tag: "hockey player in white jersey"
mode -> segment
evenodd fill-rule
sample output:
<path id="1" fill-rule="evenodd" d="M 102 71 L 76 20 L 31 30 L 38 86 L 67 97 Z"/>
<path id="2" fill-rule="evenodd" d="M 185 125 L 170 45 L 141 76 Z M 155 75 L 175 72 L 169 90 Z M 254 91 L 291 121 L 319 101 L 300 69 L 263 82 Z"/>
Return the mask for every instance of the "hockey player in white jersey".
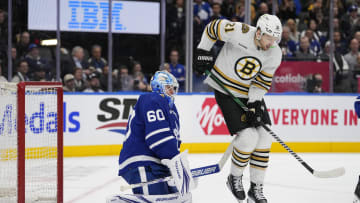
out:
<path id="1" fill-rule="evenodd" d="M 204 31 L 200 42 L 197 48 L 197 52 L 195 60 L 195 70 L 202 73 L 206 70 L 210 70 L 212 75 L 216 76 L 229 91 L 247 105 L 249 111 L 245 112 L 235 102 L 218 84 L 209 77 L 204 81 L 214 89 L 215 98 L 222 112 L 229 131 L 232 135 L 236 135 L 235 142 L 233 149 L 231 171 L 227 181 L 227 186 L 240 203 L 247 197 L 242 182 L 243 171 L 250 161 L 250 188 L 248 192 L 248 202 L 263 203 L 268 202 L 263 194 L 263 186 L 266 169 L 268 165 L 270 148 L 272 143 L 271 135 L 260 126 L 261 121 L 267 125 L 272 125 L 263 98 L 264 94 L 270 89 L 273 75 L 280 64 L 282 55 L 278 44 L 280 40 L 282 32 L 282 25 L 279 19 L 275 15 L 264 14 L 259 19 L 255 28 L 241 22 L 231 22 L 227 20 L 214 20 L 207 25 Z M 225 43 L 214 64 L 210 51 L 212 47 L 217 40 L 225 41 Z"/>
<path id="2" fill-rule="evenodd" d="M 160 182 L 139 187 L 133 189 L 133 194 L 121 194 L 110 197 L 107 202 L 116 203 L 125 203 L 129 202 L 140 203 L 154 203 L 158 202 L 181 203 L 191 203 L 192 200 L 190 191 L 196 186 L 191 174 L 186 152 L 180 153 L 180 137 L 179 133 L 180 129 L 179 116 L 174 102 L 174 98 L 177 92 L 178 87 L 178 83 L 175 77 L 170 73 L 166 71 L 157 71 L 152 78 L 150 83 L 153 92 L 142 94 L 139 98 L 129 119 L 123 146 L 119 158 L 119 171 L 118 175 L 123 177 L 129 184 L 135 184 L 143 182 L 148 182 L 153 180 L 173 176 L 170 182 Z"/>

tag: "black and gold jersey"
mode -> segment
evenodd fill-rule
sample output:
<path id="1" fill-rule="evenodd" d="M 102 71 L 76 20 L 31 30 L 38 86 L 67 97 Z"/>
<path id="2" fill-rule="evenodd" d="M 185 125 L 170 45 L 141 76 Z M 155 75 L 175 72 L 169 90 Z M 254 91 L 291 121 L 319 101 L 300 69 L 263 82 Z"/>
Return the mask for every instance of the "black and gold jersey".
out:
<path id="1" fill-rule="evenodd" d="M 270 89 L 273 75 L 280 64 L 282 55 L 281 50 L 277 44 L 272 45 L 270 49 L 266 51 L 259 49 L 255 44 L 255 38 L 256 28 L 240 22 L 231 22 L 224 19 L 220 19 L 209 22 L 204 31 L 200 42 L 198 48 L 209 51 L 217 40 L 225 41 L 225 43 L 217 58 L 214 66 L 211 71 L 235 96 L 243 98 L 249 98 L 249 101 L 261 100 L 264 94 Z M 209 77 L 204 81 L 215 89 L 225 94 L 227 93 L 214 81 Z"/>

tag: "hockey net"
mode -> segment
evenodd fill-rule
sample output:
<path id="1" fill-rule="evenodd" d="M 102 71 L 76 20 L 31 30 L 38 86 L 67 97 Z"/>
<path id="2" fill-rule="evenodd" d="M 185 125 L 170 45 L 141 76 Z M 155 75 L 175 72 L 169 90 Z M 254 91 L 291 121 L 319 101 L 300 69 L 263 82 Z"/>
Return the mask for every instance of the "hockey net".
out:
<path id="1" fill-rule="evenodd" d="M 18 84 L 8 83 L 0 83 L 0 203 L 62 202 L 63 196 L 63 167 L 62 150 L 63 146 L 62 125 L 62 90 L 61 83 L 43 82 L 22 82 Z"/>

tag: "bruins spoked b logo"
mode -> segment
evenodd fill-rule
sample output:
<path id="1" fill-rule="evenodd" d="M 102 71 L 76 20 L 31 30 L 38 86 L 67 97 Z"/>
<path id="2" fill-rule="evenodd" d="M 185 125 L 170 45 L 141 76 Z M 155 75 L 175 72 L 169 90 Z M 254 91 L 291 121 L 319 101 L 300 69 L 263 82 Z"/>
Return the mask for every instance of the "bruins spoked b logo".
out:
<path id="1" fill-rule="evenodd" d="M 257 73 L 261 70 L 262 65 L 260 61 L 260 60 L 255 57 L 249 56 L 245 56 L 247 57 L 243 57 L 237 60 L 235 64 L 235 72 L 241 79 L 245 80 L 249 80 L 255 77 Z"/>

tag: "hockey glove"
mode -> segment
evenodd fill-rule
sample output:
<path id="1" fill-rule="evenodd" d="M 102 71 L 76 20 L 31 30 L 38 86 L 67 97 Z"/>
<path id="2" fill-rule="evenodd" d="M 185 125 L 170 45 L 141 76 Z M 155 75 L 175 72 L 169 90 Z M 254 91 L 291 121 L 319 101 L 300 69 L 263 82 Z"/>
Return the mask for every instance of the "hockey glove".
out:
<path id="1" fill-rule="evenodd" d="M 161 160 L 162 163 L 168 167 L 170 171 L 174 181 L 176 187 L 181 195 L 184 195 L 189 192 L 196 187 L 196 183 L 195 183 L 191 173 L 189 163 L 187 157 L 187 150 L 185 150 L 185 151 L 177 155 L 170 160 L 169 159 L 165 159 Z"/>
<path id="2" fill-rule="evenodd" d="M 214 59 L 211 53 L 211 52 L 200 49 L 197 49 L 196 55 L 195 62 L 194 70 L 200 74 L 204 74 L 205 71 L 208 70 L 210 71 L 213 66 L 214 62 Z"/>
<path id="3" fill-rule="evenodd" d="M 257 101 L 253 102 L 249 102 L 247 105 L 247 106 L 249 110 L 247 111 L 246 112 L 246 116 L 248 123 L 250 126 L 257 127 L 261 125 L 262 110 L 261 105 L 262 104 L 261 101 Z"/>

